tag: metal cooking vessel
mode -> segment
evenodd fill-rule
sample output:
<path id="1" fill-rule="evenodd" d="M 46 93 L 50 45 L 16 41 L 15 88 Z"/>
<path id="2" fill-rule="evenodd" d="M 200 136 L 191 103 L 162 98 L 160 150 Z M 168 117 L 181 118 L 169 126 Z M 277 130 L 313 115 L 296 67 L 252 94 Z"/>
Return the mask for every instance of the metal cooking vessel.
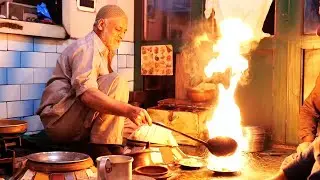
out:
<path id="1" fill-rule="evenodd" d="M 93 162 L 89 155 L 81 153 L 74 152 L 54 151 L 52 152 L 43 152 L 31 154 L 27 156 L 28 161 L 27 162 L 27 167 L 32 170 L 34 171 L 47 172 L 64 172 L 82 170 L 90 167 L 93 166 Z"/>
<path id="2" fill-rule="evenodd" d="M 7 135 L 18 134 L 22 134 L 26 132 L 27 130 L 27 123 L 26 121 L 18 120 L 8 120 L 0 119 L 0 135 Z"/>
<path id="3" fill-rule="evenodd" d="M 126 139 L 126 144 L 127 146 L 131 146 L 146 147 L 164 147 L 168 145 L 166 145 L 161 144 L 146 142 L 148 141 L 142 141 L 130 139 Z"/>
<path id="4" fill-rule="evenodd" d="M 214 99 L 217 95 L 217 93 L 215 89 L 206 89 L 206 90 L 191 88 L 187 88 L 187 96 L 191 101 L 196 102 L 205 102 L 214 100 Z"/>
<path id="5" fill-rule="evenodd" d="M 81 162 L 86 160 L 90 158 L 90 156 L 86 154 L 74 152 L 55 151 L 51 152 L 43 152 L 31 154 L 27 156 L 27 159 L 31 161 L 42 163 L 54 163 L 65 164 L 70 163 Z"/>
<path id="6" fill-rule="evenodd" d="M 155 164 L 152 159 L 154 159 L 151 157 L 161 157 L 161 153 L 160 150 L 158 150 L 150 149 L 150 143 L 145 143 L 146 147 L 145 149 L 134 152 L 131 152 L 124 155 L 126 155 L 132 157 L 133 157 L 134 160 L 132 165 L 133 167 L 133 169 L 138 167 L 145 166 L 155 165 Z"/>

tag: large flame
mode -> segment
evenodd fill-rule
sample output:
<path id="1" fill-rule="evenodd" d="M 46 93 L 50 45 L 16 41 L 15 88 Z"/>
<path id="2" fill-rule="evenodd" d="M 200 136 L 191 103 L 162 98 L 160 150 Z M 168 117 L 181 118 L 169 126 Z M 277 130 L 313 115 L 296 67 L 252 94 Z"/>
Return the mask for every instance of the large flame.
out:
<path id="1" fill-rule="evenodd" d="M 237 141 L 238 147 L 236 151 L 232 156 L 224 157 L 218 157 L 211 155 L 208 162 L 208 168 L 213 170 L 222 171 L 226 170 L 231 171 L 239 171 L 243 164 L 241 151 L 245 150 L 247 144 L 242 134 L 240 110 L 234 99 L 234 94 L 240 79 L 243 73 L 248 67 L 248 61 L 241 54 L 241 48 L 253 38 L 253 34 L 251 28 L 245 24 L 239 19 L 226 19 L 219 24 L 221 36 L 213 50 L 219 53 L 218 57 L 210 61 L 204 70 L 207 77 L 211 77 L 216 72 L 225 72 L 229 67 L 231 71 L 230 84 L 227 89 L 221 84 L 218 85 L 219 91 L 218 103 L 213 115 L 212 119 L 207 122 L 207 126 L 210 138 L 213 138 L 219 136 L 225 136 L 230 137 Z"/>

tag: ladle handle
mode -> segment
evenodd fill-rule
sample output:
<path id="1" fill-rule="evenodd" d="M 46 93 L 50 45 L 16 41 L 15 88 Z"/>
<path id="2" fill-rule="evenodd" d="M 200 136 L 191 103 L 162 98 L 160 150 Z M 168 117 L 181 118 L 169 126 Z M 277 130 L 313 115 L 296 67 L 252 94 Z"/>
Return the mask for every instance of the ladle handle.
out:
<path id="1" fill-rule="evenodd" d="M 199 139 L 186 134 L 172 128 L 164 125 L 160 123 L 156 122 L 153 121 L 152 123 L 154 124 L 170 130 L 180 134 L 193 140 L 203 144 L 206 145 L 207 145 L 207 142 L 204 141 Z"/>

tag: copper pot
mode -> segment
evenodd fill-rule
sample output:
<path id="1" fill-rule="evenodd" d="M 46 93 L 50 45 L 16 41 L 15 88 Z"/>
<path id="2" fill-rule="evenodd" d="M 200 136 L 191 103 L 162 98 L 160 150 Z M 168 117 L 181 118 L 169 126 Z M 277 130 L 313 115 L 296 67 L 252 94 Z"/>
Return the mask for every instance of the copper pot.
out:
<path id="1" fill-rule="evenodd" d="M 10 120 L 0 119 L 0 134 L 3 136 L 7 135 L 9 136 L 13 134 L 22 134 L 26 132 L 27 130 L 27 123 L 26 121 L 18 120 Z"/>
<path id="2" fill-rule="evenodd" d="M 188 88 L 187 91 L 187 96 L 191 101 L 196 102 L 206 102 L 214 100 L 214 99 L 216 96 L 216 89 L 200 89 L 192 88 Z"/>
<path id="3" fill-rule="evenodd" d="M 133 157 L 134 160 L 132 165 L 134 169 L 138 167 L 144 166 L 148 166 L 157 164 L 157 162 L 154 162 L 153 159 L 160 159 L 158 158 L 151 158 L 154 157 L 161 157 L 161 152 L 158 150 L 151 149 L 150 150 L 149 145 L 147 145 L 146 149 L 139 151 L 126 154 L 125 155 L 132 157 Z"/>

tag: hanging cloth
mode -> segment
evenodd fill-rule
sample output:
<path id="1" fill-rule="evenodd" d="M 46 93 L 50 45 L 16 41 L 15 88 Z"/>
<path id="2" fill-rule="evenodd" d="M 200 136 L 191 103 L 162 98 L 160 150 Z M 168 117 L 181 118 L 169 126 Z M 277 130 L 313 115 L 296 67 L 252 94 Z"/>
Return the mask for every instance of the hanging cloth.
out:
<path id="1" fill-rule="evenodd" d="M 214 10 L 214 15 L 218 26 L 223 20 L 231 18 L 238 18 L 242 20 L 246 24 L 250 26 L 253 32 L 254 36 L 254 40 L 259 42 L 262 38 L 271 36 L 270 34 L 264 33 L 262 29 L 264 22 L 269 10 L 273 0 L 236 0 L 206 0 L 206 6 L 205 15 L 208 19 L 212 13 L 212 10 Z"/>

